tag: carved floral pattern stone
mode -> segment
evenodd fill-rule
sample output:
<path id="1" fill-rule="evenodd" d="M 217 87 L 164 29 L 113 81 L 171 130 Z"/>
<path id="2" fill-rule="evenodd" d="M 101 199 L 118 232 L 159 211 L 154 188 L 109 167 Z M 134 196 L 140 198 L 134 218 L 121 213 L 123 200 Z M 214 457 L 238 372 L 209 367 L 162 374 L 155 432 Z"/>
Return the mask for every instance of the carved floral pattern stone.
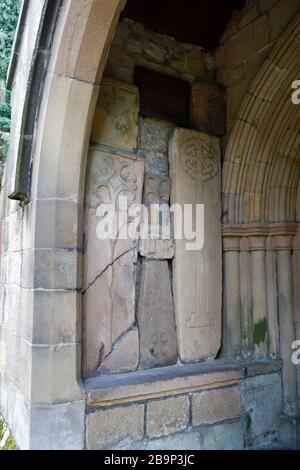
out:
<path id="1" fill-rule="evenodd" d="M 183 169 L 194 179 L 200 177 L 203 182 L 207 181 L 217 175 L 220 169 L 219 156 L 214 146 L 210 145 L 209 143 L 198 137 L 192 137 L 187 139 L 180 145 L 180 156 Z M 198 165 L 200 165 L 201 170 L 198 173 Z"/>
<path id="2" fill-rule="evenodd" d="M 134 335 L 130 334 L 127 341 L 124 334 L 131 329 L 135 322 L 135 301 L 137 241 L 132 239 L 98 240 L 96 233 L 97 225 L 102 218 L 96 215 L 97 207 L 101 204 L 110 204 L 118 210 L 120 196 L 127 196 L 129 208 L 135 203 L 141 203 L 143 183 L 144 162 L 118 154 L 114 155 L 96 148 L 90 148 L 86 185 L 84 217 L 84 272 L 83 317 L 83 370 L 85 376 L 97 373 L 108 372 L 111 365 L 112 372 L 136 369 L 138 362 L 138 341 Z M 131 224 L 129 218 L 125 219 L 125 225 Z M 124 355 L 125 344 L 128 354 Z M 103 362 L 107 365 L 101 369 Z M 113 356 L 109 354 L 113 351 Z"/>

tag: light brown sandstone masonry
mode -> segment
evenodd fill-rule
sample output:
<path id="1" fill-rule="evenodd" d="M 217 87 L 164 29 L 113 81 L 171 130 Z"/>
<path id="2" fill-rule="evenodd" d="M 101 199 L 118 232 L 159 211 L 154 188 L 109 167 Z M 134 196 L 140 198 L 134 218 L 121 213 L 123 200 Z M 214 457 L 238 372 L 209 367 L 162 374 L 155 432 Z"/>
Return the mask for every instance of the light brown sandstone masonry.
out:
<path id="1" fill-rule="evenodd" d="M 105 409 L 97 411 L 88 415 L 86 419 L 87 439 L 86 445 L 88 450 L 101 449 L 109 447 L 124 439 L 139 440 L 143 438 L 144 430 L 144 405 L 133 405 L 125 407 L 118 407 L 111 409 Z"/>
<path id="2" fill-rule="evenodd" d="M 229 388 L 227 389 L 205 391 L 193 395 L 192 400 L 192 421 L 193 425 L 211 424 L 217 422 L 241 416 L 242 408 L 240 395 L 237 389 L 233 388 Z"/>
<path id="3" fill-rule="evenodd" d="M 181 431 L 187 428 L 189 420 L 189 401 L 188 396 L 177 396 L 179 397 L 165 399 L 158 401 L 149 402 L 147 405 L 147 435 L 150 437 L 155 437 L 166 436 L 173 433 Z"/>

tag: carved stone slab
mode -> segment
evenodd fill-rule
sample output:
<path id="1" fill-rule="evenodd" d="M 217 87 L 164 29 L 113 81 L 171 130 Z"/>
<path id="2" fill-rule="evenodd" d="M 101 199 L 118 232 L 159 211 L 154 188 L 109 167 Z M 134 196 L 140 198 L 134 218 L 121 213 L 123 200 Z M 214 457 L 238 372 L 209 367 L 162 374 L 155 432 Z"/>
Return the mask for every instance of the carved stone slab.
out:
<path id="1" fill-rule="evenodd" d="M 107 373 L 105 374 L 118 373 L 122 373 L 136 370 L 139 364 L 139 341 L 138 330 L 136 327 L 122 335 L 117 344 L 116 344 L 111 352 L 104 361 L 99 370 L 100 374 Z M 126 361 L 123 359 L 126 358 Z"/>
<path id="2" fill-rule="evenodd" d="M 101 85 L 98 101 L 96 107 L 92 131 L 92 141 L 95 143 L 102 143 L 120 147 L 132 150 L 136 149 L 137 144 L 138 126 L 139 100 L 139 93 L 137 87 L 112 80 L 104 80 Z"/>
<path id="3" fill-rule="evenodd" d="M 183 362 L 194 362 L 215 357 L 220 347 L 221 335 L 222 269 L 221 228 L 221 197 L 220 150 L 219 139 L 199 132 L 177 128 L 170 139 L 169 152 L 172 185 L 171 196 L 171 204 L 204 204 L 204 244 L 203 249 L 196 251 L 188 251 L 186 243 L 191 242 L 184 237 L 175 241 L 175 257 L 173 267 L 173 284 L 175 311 L 177 329 L 179 356 Z M 197 211 L 193 210 L 194 218 Z"/>
<path id="4" fill-rule="evenodd" d="M 173 302 L 169 270 L 167 261 L 147 261 L 143 260 L 141 268 L 141 278 L 138 313 L 138 318 L 140 341 L 140 365 L 144 368 L 149 368 L 163 366 L 173 364 L 177 362 L 177 346 Z"/>
<path id="5" fill-rule="evenodd" d="M 170 213 L 169 206 L 171 183 L 170 178 L 166 177 L 161 177 L 152 175 L 148 175 L 145 179 L 144 186 L 144 190 L 143 203 L 147 209 L 143 214 L 141 232 L 143 234 L 139 244 L 139 253 L 144 257 L 154 259 L 172 259 L 174 256 L 174 243 L 171 236 Z M 160 205 L 162 208 L 162 217 L 160 221 L 151 211 L 151 205 Z"/>
<path id="6" fill-rule="evenodd" d="M 101 364 L 114 348 L 113 362 L 124 370 L 129 370 L 138 351 L 131 351 L 130 355 L 121 354 L 124 343 L 119 341 L 120 337 L 131 328 L 135 321 L 135 297 L 136 275 L 137 240 L 128 238 L 124 240 L 117 238 L 113 240 L 107 239 L 101 240 L 96 236 L 97 225 L 103 218 L 96 215 L 97 207 L 102 204 L 110 204 L 118 210 L 120 196 L 128 196 L 128 205 L 129 209 L 135 203 L 141 204 L 144 166 L 143 161 L 133 160 L 120 155 L 112 155 L 92 147 L 89 156 L 86 186 L 84 217 L 84 255 L 83 320 L 83 369 L 86 376 L 100 369 Z M 123 227 L 128 225 L 130 221 L 126 212 Z M 136 348 L 139 341 L 130 341 L 130 347 Z M 119 348 L 122 359 L 117 359 Z"/>
<path id="7" fill-rule="evenodd" d="M 147 155 L 147 154 L 151 153 L 152 155 L 164 157 L 168 161 L 168 146 L 171 132 L 174 125 L 170 122 L 146 117 L 142 118 L 140 116 L 139 123 L 139 149 Z M 148 173 L 163 176 L 162 174 L 157 172 L 157 164 Z M 147 166 L 146 164 L 145 170 Z"/>

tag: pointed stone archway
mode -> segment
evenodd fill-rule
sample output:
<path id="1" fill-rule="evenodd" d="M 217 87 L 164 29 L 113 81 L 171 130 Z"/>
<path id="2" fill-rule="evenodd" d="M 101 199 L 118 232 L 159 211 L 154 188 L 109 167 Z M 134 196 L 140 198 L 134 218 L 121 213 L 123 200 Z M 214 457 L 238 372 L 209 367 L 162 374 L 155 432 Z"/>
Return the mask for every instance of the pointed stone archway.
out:
<path id="1" fill-rule="evenodd" d="M 297 382 L 297 369 L 291 360 L 292 343 L 300 334 L 300 308 L 298 291 L 300 259 L 298 225 L 298 196 L 300 176 L 300 108 L 292 103 L 292 83 L 300 77 L 299 45 L 300 33 L 300 16 L 298 15 L 288 27 L 272 50 L 252 84 L 239 111 L 227 148 L 223 169 L 223 225 L 225 285 L 225 337 L 228 342 L 228 353 L 232 356 L 281 357 L 282 361 L 284 412 L 289 415 L 298 414 L 300 394 L 300 375 Z M 249 328 L 249 317 L 253 327 Z"/>
<path id="2" fill-rule="evenodd" d="M 125 4 L 124 0 L 68 0 L 62 3 L 55 30 L 35 135 L 30 201 L 23 209 L 18 209 L 18 201 L 8 201 L 4 210 L 8 213 L 16 211 L 22 212 L 23 222 L 22 277 L 19 295 L 27 324 L 26 331 L 19 334 L 26 347 L 22 349 L 22 361 L 25 371 L 20 387 L 16 389 L 10 378 L 15 372 L 6 368 L 18 368 L 19 364 L 4 363 L 2 390 L 2 408 L 21 449 L 82 449 L 84 445 L 84 420 L 85 396 L 81 381 L 80 359 L 81 323 L 81 228 L 86 159 L 90 132 L 98 90 L 110 45 L 121 11 Z M 17 165 L 10 157 L 10 165 Z"/>

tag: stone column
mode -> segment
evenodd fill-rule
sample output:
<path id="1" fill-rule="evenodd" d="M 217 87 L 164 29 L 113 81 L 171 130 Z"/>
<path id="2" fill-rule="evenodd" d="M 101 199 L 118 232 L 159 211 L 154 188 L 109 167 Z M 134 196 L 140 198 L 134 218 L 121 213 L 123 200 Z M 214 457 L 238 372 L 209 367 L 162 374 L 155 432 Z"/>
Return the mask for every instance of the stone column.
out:
<path id="1" fill-rule="evenodd" d="M 221 337 L 222 270 L 221 225 L 221 211 L 220 148 L 218 139 L 205 134 L 185 129 L 175 129 L 169 145 L 170 173 L 172 182 L 171 199 L 171 204 L 177 204 L 183 209 L 184 204 L 191 204 L 195 215 L 195 204 L 204 204 L 204 247 L 189 249 L 187 245 L 192 242 L 183 235 L 181 239 L 175 239 L 175 254 L 173 277 L 173 281 L 175 312 L 177 326 L 178 346 L 180 359 L 185 362 L 195 362 L 205 359 L 213 359 L 217 354 L 220 347 Z M 175 218 L 175 230 L 179 229 Z M 193 228 L 195 231 L 195 219 Z"/>
<path id="2" fill-rule="evenodd" d="M 224 345 L 224 352 L 226 351 L 229 357 L 239 357 L 241 353 L 241 307 L 240 284 L 239 248 L 240 240 L 238 237 L 231 237 L 233 238 L 223 239 L 224 259 L 224 288 L 225 324 L 223 329 L 224 333 L 223 341 Z"/>
<path id="3" fill-rule="evenodd" d="M 268 336 L 267 313 L 267 300 L 266 277 L 265 241 L 265 237 L 251 237 L 249 239 L 249 248 L 251 252 L 251 260 L 252 274 L 251 278 L 252 282 L 252 295 L 253 317 L 253 328 L 254 352 L 256 357 L 263 357 L 267 356 L 268 350 Z"/>
<path id="4" fill-rule="evenodd" d="M 273 249 L 273 245 L 271 236 L 266 241 L 266 271 L 267 293 L 268 326 L 269 348 L 269 356 L 272 358 L 279 358 L 280 355 L 279 340 L 278 307 L 277 302 L 277 278 L 276 257 L 276 253 Z"/>
<path id="5" fill-rule="evenodd" d="M 291 258 L 292 240 L 292 236 L 276 236 L 274 239 L 274 247 L 277 253 L 278 298 L 279 325 L 280 331 L 280 353 L 283 363 L 282 369 L 284 410 L 288 414 L 294 414 L 297 410 L 297 386 L 296 367 L 292 362 L 292 344 L 295 339 L 295 332 L 293 310 L 293 292 L 292 269 Z"/>
<path id="6" fill-rule="evenodd" d="M 299 231 L 294 244 L 293 263 L 293 269 L 294 291 L 294 308 L 295 330 L 295 339 L 300 341 L 300 288 L 299 290 L 300 282 L 300 234 Z M 297 380 L 298 402 L 299 412 L 300 410 L 300 366 L 297 366 Z"/>
<path id="7" fill-rule="evenodd" d="M 253 315 L 252 292 L 251 262 L 251 254 L 249 251 L 249 241 L 247 237 L 243 237 L 240 241 L 240 282 L 241 304 L 241 317 L 242 349 L 242 357 L 247 358 L 252 357 L 254 352 L 253 323 Z"/>
<path id="8" fill-rule="evenodd" d="M 224 271 L 225 275 L 224 284 L 225 290 L 224 297 L 224 310 L 225 316 L 223 353 L 232 356 L 251 357 L 254 353 L 257 358 L 269 357 L 276 358 L 280 357 L 279 336 L 278 307 L 277 295 L 278 287 L 278 274 L 277 251 L 288 245 L 296 233 L 298 225 L 291 223 L 275 223 L 271 224 L 227 224 L 223 226 Z M 292 278 L 286 282 L 292 282 Z"/>

